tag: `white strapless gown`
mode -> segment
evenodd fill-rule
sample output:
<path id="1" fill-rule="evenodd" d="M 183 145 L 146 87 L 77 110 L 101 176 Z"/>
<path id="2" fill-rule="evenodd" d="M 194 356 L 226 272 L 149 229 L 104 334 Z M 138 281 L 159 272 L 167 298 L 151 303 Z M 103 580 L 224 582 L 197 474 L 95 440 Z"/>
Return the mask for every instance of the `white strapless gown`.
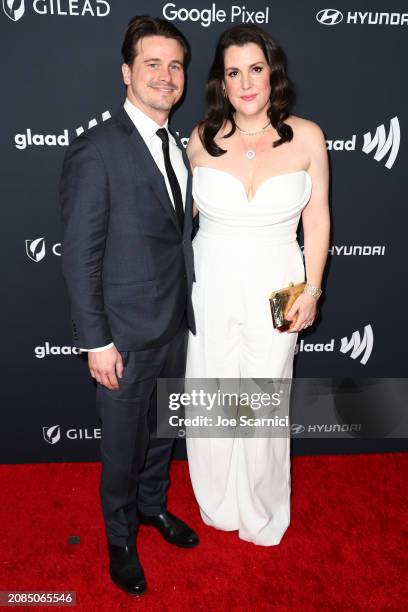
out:
<path id="1" fill-rule="evenodd" d="M 193 195 L 200 214 L 200 228 L 193 242 L 196 277 L 192 296 L 198 334 L 189 334 L 186 378 L 292 378 L 294 352 L 298 333 L 278 333 L 272 326 L 268 297 L 271 291 L 303 281 L 305 276 L 303 255 L 295 237 L 301 213 L 311 195 L 312 183 L 310 175 L 304 170 L 269 177 L 259 187 L 249 202 L 242 182 L 230 173 L 209 167 L 198 166 L 194 170 Z M 290 438 L 186 438 L 191 480 L 203 521 L 208 525 L 224 530 L 238 530 L 240 538 L 263 546 L 278 545 L 290 522 Z"/>

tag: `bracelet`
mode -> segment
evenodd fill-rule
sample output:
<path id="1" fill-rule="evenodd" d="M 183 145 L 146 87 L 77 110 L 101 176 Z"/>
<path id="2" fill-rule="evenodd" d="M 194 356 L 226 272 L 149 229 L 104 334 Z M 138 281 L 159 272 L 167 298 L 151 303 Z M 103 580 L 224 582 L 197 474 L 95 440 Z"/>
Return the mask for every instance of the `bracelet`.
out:
<path id="1" fill-rule="evenodd" d="M 306 283 L 303 293 L 310 295 L 316 299 L 317 301 L 322 294 L 322 290 L 309 283 Z"/>

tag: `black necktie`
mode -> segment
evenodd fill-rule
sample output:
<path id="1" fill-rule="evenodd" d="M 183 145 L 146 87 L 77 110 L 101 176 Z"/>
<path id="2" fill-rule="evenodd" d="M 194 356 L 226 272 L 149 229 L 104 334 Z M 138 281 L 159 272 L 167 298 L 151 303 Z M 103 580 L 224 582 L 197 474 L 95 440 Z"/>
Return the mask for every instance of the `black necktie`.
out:
<path id="1" fill-rule="evenodd" d="M 166 171 L 172 192 L 176 214 L 181 230 L 183 229 L 184 216 L 183 201 L 180 186 L 176 175 L 171 163 L 169 151 L 169 138 L 167 130 L 164 128 L 160 128 L 156 133 L 162 141 L 162 146 Z"/>

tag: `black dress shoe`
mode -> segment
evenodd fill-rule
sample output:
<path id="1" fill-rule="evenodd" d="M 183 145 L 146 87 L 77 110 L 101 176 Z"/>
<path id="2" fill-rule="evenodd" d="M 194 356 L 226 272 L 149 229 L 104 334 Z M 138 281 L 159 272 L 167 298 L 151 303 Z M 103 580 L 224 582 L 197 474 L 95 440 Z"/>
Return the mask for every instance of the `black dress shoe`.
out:
<path id="1" fill-rule="evenodd" d="M 128 546 L 122 547 L 109 544 L 110 568 L 110 575 L 113 582 L 122 590 L 131 595 L 138 596 L 143 594 L 147 589 L 144 573 L 137 554 L 135 546 Z"/>
<path id="2" fill-rule="evenodd" d="M 167 511 L 165 511 L 156 515 L 146 515 L 139 513 L 141 523 L 153 526 L 159 531 L 167 542 L 180 547 L 191 548 L 195 546 L 199 543 L 199 539 L 196 533 L 182 521 Z"/>

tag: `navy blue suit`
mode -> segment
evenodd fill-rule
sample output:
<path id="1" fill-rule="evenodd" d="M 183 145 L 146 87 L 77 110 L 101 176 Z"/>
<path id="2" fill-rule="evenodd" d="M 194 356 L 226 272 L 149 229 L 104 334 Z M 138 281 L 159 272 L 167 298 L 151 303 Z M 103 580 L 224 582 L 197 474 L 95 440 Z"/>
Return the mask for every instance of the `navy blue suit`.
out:
<path id="1" fill-rule="evenodd" d="M 121 547 L 135 536 L 138 524 L 137 509 L 146 514 L 157 514 L 165 509 L 165 493 L 168 483 L 168 467 L 174 440 L 156 438 L 156 381 L 157 377 L 180 378 L 184 377 L 187 328 L 195 333 L 191 293 L 194 276 L 193 252 L 191 243 L 192 223 L 191 171 L 183 148 L 177 135 L 173 135 L 182 151 L 188 174 L 183 232 L 181 230 L 162 175 L 142 138 L 124 108 L 116 116 L 75 139 L 69 147 L 65 157 L 61 182 L 61 196 L 64 236 L 62 257 L 63 271 L 70 299 L 75 346 L 89 349 L 104 346 L 112 342 L 121 353 L 125 367 L 119 390 L 111 391 L 98 384 L 97 409 L 102 422 L 102 463 L 101 496 L 108 540 Z"/>
<path id="2" fill-rule="evenodd" d="M 181 235 L 174 208 L 168 194 L 163 176 L 126 111 L 122 109 L 115 117 L 92 129 L 72 142 L 65 157 L 61 184 L 64 234 L 63 245 L 63 269 L 70 296 L 75 346 L 93 348 L 106 345 L 113 341 L 119 350 L 139 350 L 163 345 L 175 335 L 185 310 L 189 328 L 195 333 L 194 318 L 191 301 L 191 292 L 194 275 L 193 251 L 191 243 L 192 219 L 191 173 L 186 155 L 177 135 L 173 134 L 182 150 L 189 173 L 185 208 L 184 231 Z"/>

